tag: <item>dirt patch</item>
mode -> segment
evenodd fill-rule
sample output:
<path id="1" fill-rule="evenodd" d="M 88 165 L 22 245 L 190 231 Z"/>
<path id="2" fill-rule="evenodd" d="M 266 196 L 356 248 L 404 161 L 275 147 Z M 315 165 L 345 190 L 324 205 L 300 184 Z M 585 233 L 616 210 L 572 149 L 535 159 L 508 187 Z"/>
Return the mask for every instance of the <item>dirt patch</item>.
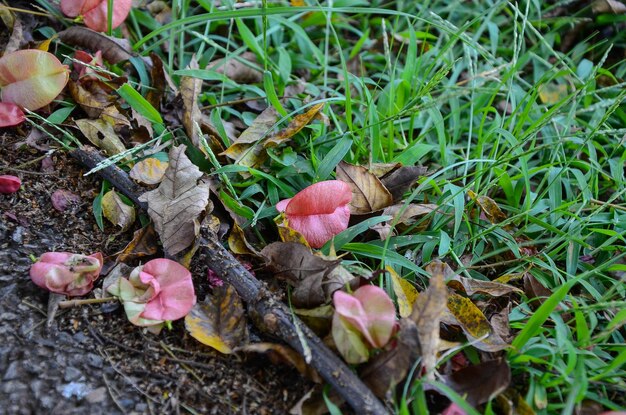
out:
<path id="1" fill-rule="evenodd" d="M 221 414 L 234 413 L 275 414 L 286 413 L 310 386 L 294 369 L 270 363 L 264 356 L 224 356 L 200 344 L 186 334 L 182 321 L 175 322 L 173 329 L 156 336 L 130 324 L 117 302 L 61 310 L 51 325 L 47 325 L 48 293 L 34 285 L 29 278 L 29 269 L 33 259 L 48 251 L 66 251 L 89 254 L 99 251 L 112 256 L 128 242 L 132 233 L 116 234 L 113 228 L 99 231 L 94 219 L 91 205 L 101 186 L 96 176 L 83 177 L 83 168 L 61 151 L 48 155 L 25 144 L 14 135 L 0 136 L 0 174 L 11 174 L 22 178 L 22 188 L 16 194 L 0 195 L 0 318 L 0 373 L 2 380 L 0 391 L 0 413 L 20 414 L 41 413 L 86 414 L 147 413 L 190 413 Z M 79 201 L 70 204 L 63 213 L 53 209 L 51 194 L 56 190 L 67 190 L 79 196 Z M 206 271 L 199 265 L 191 269 L 196 282 L 205 284 Z"/>

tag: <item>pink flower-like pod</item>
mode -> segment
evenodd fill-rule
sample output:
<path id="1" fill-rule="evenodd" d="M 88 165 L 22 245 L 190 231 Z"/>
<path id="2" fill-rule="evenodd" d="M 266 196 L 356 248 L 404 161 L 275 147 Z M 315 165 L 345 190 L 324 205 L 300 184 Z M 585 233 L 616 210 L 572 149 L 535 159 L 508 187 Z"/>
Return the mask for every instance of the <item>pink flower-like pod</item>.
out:
<path id="1" fill-rule="evenodd" d="M 70 296 L 79 296 L 84 295 L 91 291 L 103 265 L 103 257 L 101 253 L 97 253 L 89 256 L 65 252 L 49 252 L 42 255 L 39 261 L 31 266 L 30 271 L 30 277 L 35 284 L 52 292 L 63 294 Z"/>
<path id="2" fill-rule="evenodd" d="M 21 182 L 20 178 L 12 175 L 0 175 L 0 194 L 9 194 L 17 192 L 21 186 Z"/>
<path id="3" fill-rule="evenodd" d="M 347 228 L 350 216 L 349 203 L 352 198 L 351 188 L 347 183 L 337 180 L 330 180 L 316 183 L 302 190 L 292 198 L 280 201 L 276 206 L 278 212 L 284 212 L 290 227 L 302 234 L 312 248 L 321 248 L 327 241 Z"/>
<path id="4" fill-rule="evenodd" d="M 177 262 L 167 259 L 154 259 L 142 266 L 134 269 L 130 277 L 131 283 L 137 282 L 137 278 L 148 288 L 146 292 L 151 297 L 142 299 L 147 303 L 140 317 L 145 319 L 165 321 L 179 319 L 187 315 L 196 302 L 195 292 L 190 272 Z"/>
<path id="5" fill-rule="evenodd" d="M 343 320 L 347 322 L 361 333 L 372 348 L 383 348 L 389 341 L 392 334 L 396 318 L 396 312 L 395 307 L 391 299 L 385 291 L 377 286 L 370 285 L 366 285 L 359 288 L 351 295 L 339 290 L 334 293 L 333 299 L 335 311 Z"/>
<path id="6" fill-rule="evenodd" d="M 0 128 L 18 125 L 25 121 L 25 116 L 23 112 L 20 107 L 15 104 L 8 102 L 0 102 Z"/>
<path id="7" fill-rule="evenodd" d="M 108 19 L 107 0 L 61 0 L 61 10 L 66 16 L 71 17 L 82 16 L 86 26 L 95 31 L 103 32 L 107 30 Z M 112 10 L 113 14 L 112 19 L 112 28 L 115 28 L 122 24 L 128 15 L 132 5 L 132 0 L 114 0 Z"/>
<path id="8" fill-rule="evenodd" d="M 0 101 L 12 103 L 32 111 L 36 110 L 50 103 L 61 93 L 69 79 L 69 72 L 68 67 L 64 65 L 52 54 L 41 50 L 25 49 L 6 54 L 0 58 Z"/>

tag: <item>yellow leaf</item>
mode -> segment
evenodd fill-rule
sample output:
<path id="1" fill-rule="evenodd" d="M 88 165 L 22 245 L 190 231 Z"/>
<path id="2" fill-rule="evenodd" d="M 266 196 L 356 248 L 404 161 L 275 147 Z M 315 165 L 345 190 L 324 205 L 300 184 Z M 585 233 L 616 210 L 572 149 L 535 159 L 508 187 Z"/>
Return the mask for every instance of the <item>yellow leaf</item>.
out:
<path id="1" fill-rule="evenodd" d="M 232 286 L 226 284 L 214 289 L 213 295 L 208 296 L 204 302 L 195 304 L 191 311 L 185 318 L 185 326 L 190 335 L 200 342 L 211 347 L 224 354 L 231 354 L 235 348 L 248 344 L 248 335 L 242 302 Z"/>
<path id="2" fill-rule="evenodd" d="M 539 97 L 542 103 L 549 105 L 554 105 L 564 99 L 568 94 L 568 86 L 565 84 L 560 84 L 556 85 L 552 84 L 544 84 L 539 87 Z"/>
<path id="3" fill-rule="evenodd" d="M 228 241 L 229 247 L 233 253 L 243 255 L 253 255 L 258 256 L 259 252 L 247 241 L 243 229 L 235 222 L 233 222 L 232 228 L 230 233 L 228 237 Z"/>
<path id="4" fill-rule="evenodd" d="M 470 198 L 476 202 L 484 213 L 488 220 L 493 224 L 501 222 L 507 218 L 505 214 L 501 210 L 494 200 L 486 196 L 479 196 L 471 190 L 468 190 L 468 194 Z"/>
<path id="5" fill-rule="evenodd" d="M 125 204 L 120 197 L 115 191 L 111 190 L 103 196 L 101 203 L 103 215 L 113 224 L 121 227 L 123 232 L 126 230 L 132 225 L 135 220 L 135 211 L 134 207 Z"/>
<path id="6" fill-rule="evenodd" d="M 169 165 L 169 162 L 164 162 L 154 157 L 150 157 L 137 162 L 130 171 L 130 177 L 142 183 L 151 185 L 160 183 L 164 176 L 166 170 Z"/>
<path id="7" fill-rule="evenodd" d="M 277 226 L 278 231 L 280 237 L 283 242 L 296 242 L 301 244 L 309 248 L 310 246 L 302 234 L 293 229 L 288 226 L 288 221 L 283 213 L 274 220 Z"/>
<path id="8" fill-rule="evenodd" d="M 53 36 L 39 44 L 37 47 L 37 49 L 47 52 L 52 41 L 56 39 L 58 37 L 55 33 Z"/>
<path id="9" fill-rule="evenodd" d="M 391 277 L 393 289 L 397 300 L 400 316 L 404 318 L 410 316 L 412 312 L 414 304 L 419 294 L 415 287 L 408 281 L 398 275 L 392 267 L 388 266 L 387 265 L 386 270 Z"/>
<path id="10" fill-rule="evenodd" d="M 304 0 L 291 0 L 290 2 L 291 6 L 298 7 L 304 6 L 306 5 Z"/>

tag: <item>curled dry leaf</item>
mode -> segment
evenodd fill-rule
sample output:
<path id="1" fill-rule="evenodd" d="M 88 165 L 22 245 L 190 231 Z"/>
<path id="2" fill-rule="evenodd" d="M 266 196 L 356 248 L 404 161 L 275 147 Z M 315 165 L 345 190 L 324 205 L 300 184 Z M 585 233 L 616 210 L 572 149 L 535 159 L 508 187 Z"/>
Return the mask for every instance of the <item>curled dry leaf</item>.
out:
<path id="1" fill-rule="evenodd" d="M 250 167 L 255 167 L 260 166 L 267 157 L 267 154 L 262 145 L 262 141 L 268 137 L 271 130 L 278 118 L 278 114 L 273 107 L 269 107 L 257 117 L 247 129 L 242 132 L 229 148 L 225 150 L 222 154 L 234 160 L 234 164 L 242 165 Z"/>
<path id="2" fill-rule="evenodd" d="M 12 103 L 32 111 L 36 110 L 50 103 L 61 93 L 69 78 L 69 69 L 58 60 L 54 55 L 40 50 L 26 49 L 6 54 L 0 58 L 0 101 Z"/>
<path id="3" fill-rule="evenodd" d="M 213 289 L 213 294 L 208 296 L 204 302 L 196 304 L 185 318 L 185 326 L 190 335 L 200 342 L 213 348 L 224 354 L 231 354 L 236 348 L 248 343 L 248 334 L 242 302 L 234 288 L 230 285 L 224 284 Z"/>
<path id="4" fill-rule="evenodd" d="M 197 100 L 201 92 L 202 84 L 202 79 L 196 78 L 189 76 L 182 76 L 180 80 L 180 93 L 182 98 L 184 110 L 182 122 L 187 134 L 194 146 L 200 148 L 200 141 L 199 137 L 201 133 L 200 129 L 202 116 Z M 186 69 L 198 69 L 198 63 L 194 55 Z"/>
<path id="5" fill-rule="evenodd" d="M 425 176 L 427 173 L 427 168 L 422 166 L 402 166 L 386 174 L 380 178 L 381 182 L 388 190 L 392 196 L 394 201 L 398 201 L 402 199 L 403 195 L 413 187 L 419 178 Z"/>
<path id="6" fill-rule="evenodd" d="M 255 343 L 253 344 L 249 344 L 236 348 L 235 352 L 258 353 L 267 354 L 273 363 L 285 363 L 294 367 L 303 375 L 308 379 L 316 383 L 321 383 L 324 381 L 317 372 L 311 366 L 307 365 L 303 357 L 296 351 L 284 345 L 273 343 Z"/>
<path id="7" fill-rule="evenodd" d="M 164 176 L 166 170 L 169 165 L 168 161 L 162 161 L 154 157 L 148 157 L 136 163 L 131 170 L 129 174 L 131 178 L 141 183 L 151 185 L 157 184 L 161 182 Z"/>
<path id="8" fill-rule="evenodd" d="M 325 259 L 313 254 L 310 249 L 300 243 L 290 242 L 276 242 L 267 246 L 261 251 L 261 255 L 266 258 L 266 264 L 276 277 L 287 280 L 295 288 L 292 293 L 292 301 L 295 307 L 310 308 L 318 306 L 330 300 L 332 293 L 353 280 L 354 276 L 340 266 L 340 260 L 334 259 Z"/>
<path id="9" fill-rule="evenodd" d="M 124 203 L 118 194 L 113 189 L 104 195 L 101 202 L 103 215 L 114 225 L 119 226 L 123 232 L 128 229 L 134 222 L 136 217 L 135 208 Z"/>
<path id="10" fill-rule="evenodd" d="M 465 399 L 470 405 L 476 406 L 487 402 L 506 390 L 511 380 L 511 374 L 509 366 L 505 359 L 497 359 L 484 362 L 477 365 L 467 367 L 447 375 L 442 376 L 445 383 L 449 386 Z"/>
<path id="11" fill-rule="evenodd" d="M 212 69 L 216 72 L 222 74 L 231 80 L 238 83 L 254 83 L 261 82 L 263 78 L 262 73 L 250 64 L 256 64 L 256 55 L 252 52 L 244 52 L 240 57 L 230 56 L 227 58 L 222 58 L 209 63 L 206 68 L 208 69 Z M 251 62 L 248 64 L 244 62 Z"/>
<path id="12" fill-rule="evenodd" d="M 148 212 L 154 223 L 165 250 L 170 255 L 174 255 L 190 246 L 193 242 L 199 230 L 199 216 L 204 210 L 213 210 L 209 203 L 209 184 L 197 181 L 202 177 L 202 172 L 193 164 L 185 154 L 186 145 L 171 148 L 169 155 L 170 163 L 165 173 L 165 177 L 157 189 L 146 193 L 140 196 L 139 200 L 148 203 Z"/>
<path id="13" fill-rule="evenodd" d="M 395 223 L 397 228 L 403 229 L 417 222 L 417 218 L 431 213 L 437 210 L 438 206 L 433 204 L 412 204 L 406 205 L 401 203 L 385 208 L 382 213 L 382 216 L 392 216 L 392 220 L 379 223 L 371 227 L 371 229 L 377 232 L 382 240 L 385 240 L 391 233 L 393 229 L 391 225 Z M 425 229 L 428 225 L 429 221 L 425 221 L 421 225 L 418 230 Z"/>
<path id="14" fill-rule="evenodd" d="M 351 214 L 365 214 L 380 210 L 392 204 L 393 198 L 391 194 L 380 181 L 377 177 L 361 166 L 357 166 L 341 161 L 336 168 L 336 178 L 349 184 L 352 191 L 353 196 L 349 205 Z"/>
<path id="15" fill-rule="evenodd" d="M 0 102 L 0 128 L 8 127 L 13 126 L 20 124 L 26 120 L 24 113 L 18 105 L 12 103 L 6 102 Z"/>
<path id="16" fill-rule="evenodd" d="M 102 56 L 108 63 L 115 64 L 128 60 L 133 57 L 131 44 L 123 44 L 120 40 L 95 31 L 82 26 L 72 26 L 67 29 L 58 33 L 59 39 L 69 45 L 76 46 L 83 49 L 94 51 L 102 51 Z"/>
<path id="17" fill-rule="evenodd" d="M 488 294 L 488 295 L 497 297 L 513 293 L 520 293 L 523 291 L 510 285 L 492 281 L 485 281 L 463 277 L 455 273 L 449 280 L 447 284 L 451 287 L 463 291 L 470 296 L 476 293 Z"/>
<path id="18" fill-rule="evenodd" d="M 307 112 L 298 115 L 289 123 L 287 127 L 283 129 L 268 139 L 264 143 L 264 147 L 272 147 L 277 146 L 287 141 L 299 132 L 314 119 L 323 107 L 325 103 L 320 103 L 311 107 Z"/>
<path id="19" fill-rule="evenodd" d="M 150 222 L 148 225 L 134 232 L 133 238 L 123 250 L 118 254 L 117 259 L 118 262 L 123 262 L 156 254 L 158 250 L 158 238 L 153 226 Z"/>
<path id="20" fill-rule="evenodd" d="M 444 314 L 448 295 L 444 280 L 445 275 L 439 261 L 431 262 L 426 268 L 426 271 L 431 274 L 429 281 L 429 286 L 426 291 L 419 295 L 413 307 L 411 318 L 415 323 L 417 328 L 422 358 L 422 365 L 425 370 L 428 379 L 434 380 L 434 374 L 439 346 L 440 335 L 439 333 L 440 323 Z"/>

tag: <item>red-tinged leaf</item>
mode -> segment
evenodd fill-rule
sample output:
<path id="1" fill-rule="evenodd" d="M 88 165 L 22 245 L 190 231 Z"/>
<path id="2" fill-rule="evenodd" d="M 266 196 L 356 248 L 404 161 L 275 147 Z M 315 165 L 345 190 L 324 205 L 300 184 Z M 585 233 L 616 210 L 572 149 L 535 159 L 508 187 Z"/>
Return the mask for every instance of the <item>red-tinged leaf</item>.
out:
<path id="1" fill-rule="evenodd" d="M 21 181 L 18 177 L 10 175 L 0 175 L 0 194 L 9 194 L 17 192 L 21 186 Z"/>
<path id="2" fill-rule="evenodd" d="M 276 207 L 278 211 L 285 212 L 290 227 L 303 235 L 311 247 L 318 249 L 334 236 L 346 229 L 349 221 L 350 211 L 348 204 L 353 197 L 349 185 L 339 180 L 331 180 L 316 183 L 306 188 L 297 194 L 293 198 L 284 200 L 278 203 Z"/>
<path id="3" fill-rule="evenodd" d="M 72 296 L 79 296 L 84 295 L 91 291 L 103 265 L 103 257 L 101 253 L 97 253 L 89 256 L 65 252 L 50 252 L 43 254 L 38 261 L 30 267 L 30 277 L 35 284 L 52 292 Z"/>
<path id="4" fill-rule="evenodd" d="M 0 101 L 9 102 L 30 110 L 36 110 L 52 102 L 65 86 L 69 78 L 69 70 L 54 55 L 40 50 L 28 49 L 10 53 L 0 58 Z"/>
<path id="5" fill-rule="evenodd" d="M 79 196 L 67 190 L 59 189 L 54 192 L 51 196 L 51 201 L 53 206 L 56 211 L 62 212 L 66 211 L 69 206 L 78 204 L 82 200 Z"/>
<path id="6" fill-rule="evenodd" d="M 83 19 L 86 26 L 95 31 L 103 32 L 107 30 L 108 20 L 108 0 L 61 0 L 61 10 L 66 16 L 71 17 L 83 16 Z M 113 5 L 112 28 L 115 28 L 122 24 L 128 15 L 132 5 L 132 0 L 114 0 Z"/>
<path id="7" fill-rule="evenodd" d="M 14 126 L 20 124 L 26 120 L 25 116 L 23 112 L 20 107 L 15 104 L 7 102 L 0 102 L 0 128 Z"/>

